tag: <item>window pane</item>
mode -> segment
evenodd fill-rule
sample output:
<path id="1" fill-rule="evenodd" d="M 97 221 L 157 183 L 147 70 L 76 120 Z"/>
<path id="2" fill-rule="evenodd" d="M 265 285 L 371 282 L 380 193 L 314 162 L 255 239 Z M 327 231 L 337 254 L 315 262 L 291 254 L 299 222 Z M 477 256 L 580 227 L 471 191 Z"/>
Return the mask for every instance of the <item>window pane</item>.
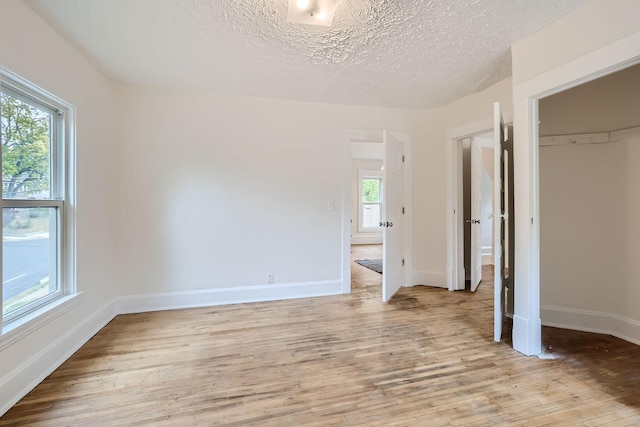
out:
<path id="1" fill-rule="evenodd" d="M 380 186 L 381 180 L 373 178 L 364 178 L 362 181 L 362 202 L 380 202 Z"/>
<path id="2" fill-rule="evenodd" d="M 57 254 L 55 240 L 57 208 L 3 208 L 3 310 L 3 316 L 21 308 L 30 303 L 57 291 L 57 283 L 56 260 Z"/>
<path id="3" fill-rule="evenodd" d="M 40 109 L 4 93 L 0 95 L 0 114 L 2 146 L 2 170 L 3 198 L 18 199 L 36 198 L 41 199 L 49 199 L 51 194 L 50 189 L 50 143 L 52 116 L 50 112 Z"/>
<path id="4" fill-rule="evenodd" d="M 377 204 L 363 204 L 363 212 L 362 227 L 365 228 L 379 227 L 380 219 L 381 205 Z"/>

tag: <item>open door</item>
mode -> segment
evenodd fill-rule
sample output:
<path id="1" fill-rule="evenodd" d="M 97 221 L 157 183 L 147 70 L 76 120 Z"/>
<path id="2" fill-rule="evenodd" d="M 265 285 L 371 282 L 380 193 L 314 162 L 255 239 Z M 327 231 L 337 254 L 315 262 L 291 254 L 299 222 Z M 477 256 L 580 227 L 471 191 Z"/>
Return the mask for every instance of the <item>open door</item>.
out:
<path id="1" fill-rule="evenodd" d="M 470 290 L 475 292 L 482 278 L 482 253 L 481 230 L 480 220 L 482 212 L 482 149 L 476 138 L 471 138 L 471 218 L 467 220 L 471 225 L 471 229 Z"/>
<path id="2" fill-rule="evenodd" d="M 500 341 L 503 333 L 504 319 L 513 317 L 514 299 L 515 236 L 514 217 L 514 194 L 513 141 L 508 128 L 504 125 L 499 103 L 494 103 L 494 171 L 495 175 L 494 184 L 494 289 L 494 341 Z"/>
<path id="3" fill-rule="evenodd" d="M 504 226 L 503 179 L 504 175 L 503 158 L 503 142 L 505 139 L 504 123 L 499 102 L 494 103 L 494 215 L 493 219 L 494 223 L 494 252 L 495 256 L 494 265 L 494 341 L 501 341 L 504 311 L 504 291 L 502 277 L 504 255 L 503 246 Z"/>
<path id="4" fill-rule="evenodd" d="M 515 202 L 513 189 L 514 187 L 514 173 L 513 130 L 512 126 L 507 126 L 504 131 L 505 136 L 502 147 L 503 171 L 501 178 L 503 182 L 503 197 L 502 201 L 504 208 L 504 231 L 502 243 L 502 250 L 503 256 L 502 267 L 502 282 L 505 293 L 505 314 L 510 320 L 509 325 L 512 326 L 512 322 L 514 311 L 514 290 L 515 256 L 515 219 L 514 210 Z"/>
<path id="5" fill-rule="evenodd" d="M 382 298 L 385 302 L 389 301 L 402 285 L 404 268 L 404 263 L 402 251 L 402 182 L 403 150 L 402 143 L 395 138 L 386 131 L 383 132 L 384 153 L 382 220 L 380 225 L 383 229 L 383 275 Z"/>

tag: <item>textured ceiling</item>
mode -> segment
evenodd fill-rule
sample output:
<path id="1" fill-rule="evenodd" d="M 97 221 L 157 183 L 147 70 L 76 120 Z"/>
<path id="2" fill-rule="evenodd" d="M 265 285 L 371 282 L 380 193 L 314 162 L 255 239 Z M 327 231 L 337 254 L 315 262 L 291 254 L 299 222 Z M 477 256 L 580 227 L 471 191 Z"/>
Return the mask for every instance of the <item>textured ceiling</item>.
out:
<path id="1" fill-rule="evenodd" d="M 207 89 L 224 93 L 346 104 L 414 108 L 424 108 L 442 105 L 487 87 L 511 75 L 510 45 L 538 30 L 582 4 L 585 0 L 340 0 L 331 28 L 287 22 L 287 0 L 24 0 L 27 4 L 90 58 L 100 69 L 117 81 L 138 84 Z"/>

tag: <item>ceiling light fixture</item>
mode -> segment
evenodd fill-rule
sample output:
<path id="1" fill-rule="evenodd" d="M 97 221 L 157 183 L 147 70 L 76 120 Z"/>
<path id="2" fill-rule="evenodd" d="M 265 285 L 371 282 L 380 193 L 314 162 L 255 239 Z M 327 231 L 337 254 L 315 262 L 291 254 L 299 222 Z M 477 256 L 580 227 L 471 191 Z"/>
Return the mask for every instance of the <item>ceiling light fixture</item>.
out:
<path id="1" fill-rule="evenodd" d="M 288 15 L 288 21 L 313 25 L 331 26 L 335 12 L 338 0 L 289 0 Z"/>

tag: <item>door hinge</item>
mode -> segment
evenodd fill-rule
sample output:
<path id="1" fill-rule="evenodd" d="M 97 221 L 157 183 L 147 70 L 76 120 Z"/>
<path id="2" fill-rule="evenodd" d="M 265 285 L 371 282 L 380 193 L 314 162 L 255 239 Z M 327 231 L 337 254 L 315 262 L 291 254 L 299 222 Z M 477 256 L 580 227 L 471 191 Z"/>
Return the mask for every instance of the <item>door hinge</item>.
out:
<path id="1" fill-rule="evenodd" d="M 402 207 L 402 214 L 405 214 L 405 207 Z"/>
<path id="2" fill-rule="evenodd" d="M 406 162 L 405 161 L 405 157 L 406 156 L 402 155 L 402 163 Z"/>
<path id="3" fill-rule="evenodd" d="M 403 258 L 402 260 L 402 266 L 406 265 L 405 264 L 405 260 Z"/>

